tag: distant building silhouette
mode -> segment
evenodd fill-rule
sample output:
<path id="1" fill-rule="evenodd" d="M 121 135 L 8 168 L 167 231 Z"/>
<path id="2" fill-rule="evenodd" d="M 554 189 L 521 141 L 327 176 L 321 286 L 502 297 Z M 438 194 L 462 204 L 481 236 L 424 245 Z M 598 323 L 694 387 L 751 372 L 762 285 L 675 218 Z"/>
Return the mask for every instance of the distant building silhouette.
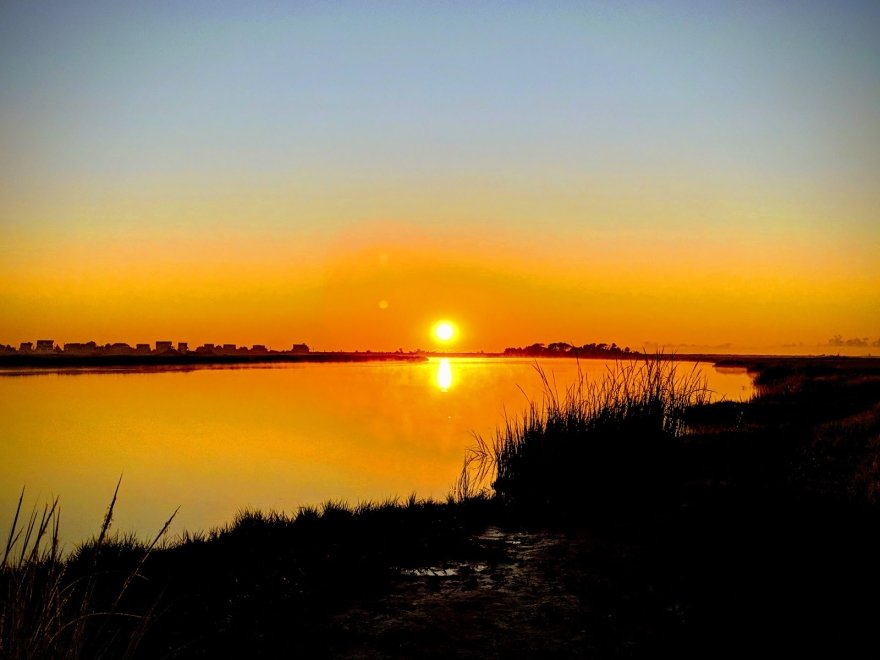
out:
<path id="1" fill-rule="evenodd" d="M 17 352 L 46 354 L 51 353 L 65 354 L 69 356 L 93 356 L 148 355 L 181 355 L 194 353 L 203 356 L 212 355 L 233 356 L 237 355 L 302 354 L 310 353 L 310 347 L 304 343 L 295 343 L 289 350 L 273 351 L 263 344 L 254 344 L 249 349 L 246 345 L 238 346 L 233 343 L 216 344 L 206 343 L 194 349 L 190 350 L 188 342 L 177 342 L 175 350 L 174 342 L 166 340 L 156 340 L 154 351 L 149 343 L 138 343 L 133 346 L 127 343 L 119 342 L 99 345 L 94 341 L 84 342 L 67 342 L 58 346 L 52 339 L 40 339 L 35 342 L 21 342 Z M 16 352 L 14 347 L 0 345 L 0 352 Z M 554 348 L 558 345 L 550 345 Z"/>
<path id="2" fill-rule="evenodd" d="M 73 354 L 80 355 L 95 353 L 96 346 L 94 342 L 89 342 L 92 345 L 75 342 L 72 342 L 63 344 L 63 352 L 67 354 Z"/>
<path id="3" fill-rule="evenodd" d="M 97 344 L 93 340 L 86 343 L 76 343 L 78 342 L 65 343 L 63 349 L 64 353 L 80 355 L 93 355 L 98 353 L 99 351 Z"/>

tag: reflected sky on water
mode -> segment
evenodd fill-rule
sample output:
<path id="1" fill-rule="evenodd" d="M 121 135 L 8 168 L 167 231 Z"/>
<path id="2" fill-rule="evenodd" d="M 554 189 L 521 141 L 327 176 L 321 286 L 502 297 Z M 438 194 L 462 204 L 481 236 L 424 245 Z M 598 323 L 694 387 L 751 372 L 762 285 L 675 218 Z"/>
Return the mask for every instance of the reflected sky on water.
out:
<path id="1" fill-rule="evenodd" d="M 541 382 L 531 359 L 442 358 L 420 363 L 289 364 L 247 368 L 42 374 L 28 377 L 0 377 L 0 533 L 6 533 L 21 486 L 27 486 L 25 502 L 42 502 L 57 494 L 61 498 L 62 534 L 68 545 L 96 533 L 120 473 L 123 477 L 114 528 L 147 536 L 155 533 L 178 504 L 181 508 L 171 532 L 209 528 L 229 522 L 239 508 L 252 507 L 293 511 L 299 506 L 337 498 L 354 502 L 410 495 L 445 497 L 454 483 L 474 433 L 490 437 L 506 415 L 517 415 L 531 399 L 541 401 Z M 549 360 L 538 361 L 562 391 L 577 378 L 579 368 L 590 378 L 599 378 L 613 363 L 597 360 Z M 752 383 L 745 372 L 723 373 L 703 364 L 710 388 L 732 400 L 750 397 Z M 689 371 L 693 363 L 679 363 L 679 370 Z"/>

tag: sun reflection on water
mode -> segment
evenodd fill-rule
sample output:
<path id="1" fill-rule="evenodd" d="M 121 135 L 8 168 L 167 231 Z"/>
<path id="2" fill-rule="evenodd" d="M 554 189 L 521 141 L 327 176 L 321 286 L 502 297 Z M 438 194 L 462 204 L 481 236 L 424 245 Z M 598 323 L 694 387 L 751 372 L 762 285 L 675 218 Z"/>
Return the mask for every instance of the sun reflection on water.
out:
<path id="1" fill-rule="evenodd" d="M 103 512 L 120 472 L 125 471 L 115 528 L 152 537 L 178 505 L 182 511 L 172 524 L 173 534 L 225 525 L 243 505 L 287 511 L 336 498 L 351 501 L 382 500 L 404 491 L 444 499 L 475 433 L 489 439 L 508 413 L 514 419 L 527 411 L 528 401 L 542 401 L 543 383 L 535 372 L 535 361 L 527 358 L 431 358 L 419 363 L 305 363 L 262 367 L 173 370 L 142 369 L 128 372 L 77 371 L 75 376 L 34 372 L 28 377 L 0 377 L 0 533 L 13 521 L 7 502 L 17 502 L 23 483 L 30 493 L 59 493 L 66 504 L 62 532 L 69 546 L 93 536 L 96 512 Z M 563 392 L 583 374 L 597 383 L 614 363 L 598 360 L 547 359 L 538 361 Z M 747 372 L 723 373 L 702 364 L 712 390 L 734 401 L 751 396 L 751 379 Z M 694 364 L 682 362 L 677 367 L 687 372 Z"/>
<path id="2" fill-rule="evenodd" d="M 445 358 L 441 358 L 439 362 L 436 377 L 438 387 L 442 392 L 446 392 L 451 388 L 453 381 L 453 375 L 451 365 L 449 359 Z"/>

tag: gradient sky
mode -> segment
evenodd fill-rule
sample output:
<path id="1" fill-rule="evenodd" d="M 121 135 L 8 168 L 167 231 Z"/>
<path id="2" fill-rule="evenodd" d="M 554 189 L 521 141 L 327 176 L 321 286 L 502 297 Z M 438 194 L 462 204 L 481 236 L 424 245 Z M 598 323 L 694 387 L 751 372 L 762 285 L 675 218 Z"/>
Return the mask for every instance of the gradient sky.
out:
<path id="1" fill-rule="evenodd" d="M 493 350 L 540 341 L 717 346 L 767 350 L 787 344 L 820 345 L 833 336 L 880 339 L 880 4 L 868 2 L 603 3 L 233 2 L 6 2 L 0 4 L 0 344 L 29 340 L 153 342 L 158 339 L 268 344 L 278 349 L 303 340 L 318 349 L 430 349 L 429 327 L 439 318 L 453 318 L 461 329 L 459 348 Z"/>

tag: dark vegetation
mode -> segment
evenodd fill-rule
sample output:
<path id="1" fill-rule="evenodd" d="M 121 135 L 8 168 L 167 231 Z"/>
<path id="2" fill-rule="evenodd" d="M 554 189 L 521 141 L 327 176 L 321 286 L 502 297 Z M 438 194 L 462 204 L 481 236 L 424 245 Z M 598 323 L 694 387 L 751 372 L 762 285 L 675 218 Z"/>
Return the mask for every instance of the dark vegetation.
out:
<path id="1" fill-rule="evenodd" d="M 0 658 L 229 657 L 320 657 L 328 654 L 330 617 L 352 599 L 381 593 L 393 573 L 451 556 L 467 558 L 478 552 L 472 536 L 492 517 L 493 502 L 480 496 L 466 501 L 424 502 L 411 495 L 409 500 L 351 506 L 331 501 L 318 508 L 303 508 L 293 515 L 244 511 L 226 528 L 195 534 L 159 547 L 164 529 L 149 546 L 134 538 L 108 536 L 113 510 L 112 503 L 99 536 L 77 548 L 68 559 L 62 558 L 57 544 L 58 502 L 12 527 L 0 571 Z"/>
<path id="2" fill-rule="evenodd" d="M 758 394 L 752 401 L 710 403 L 701 376 L 661 359 L 623 365 L 601 382 L 584 382 L 560 394 L 545 375 L 546 396 L 521 419 L 509 421 L 494 439 L 480 439 L 468 454 L 457 490 L 446 502 L 406 501 L 348 507 L 336 502 L 290 515 L 244 511 L 229 527 L 163 544 L 108 536 L 112 507 L 100 535 L 64 559 L 53 544 L 56 507 L 18 523 L 10 534 L 0 573 L 0 657 L 31 657 L 511 657 L 741 656 L 758 654 L 851 657 L 871 654 L 880 608 L 880 364 L 870 359 L 778 359 L 729 361 L 753 370 Z M 543 600 L 510 600 L 535 585 L 505 581 L 504 566 L 531 570 L 529 580 L 547 580 Z M 486 527 L 533 543 L 527 553 L 484 542 Z M 464 574 L 451 590 L 441 574 L 422 575 L 423 568 L 451 565 Z M 378 632 L 380 620 L 394 621 L 393 631 Z M 430 617 L 413 624 L 428 602 Z M 517 606 L 506 610 L 494 606 L 506 599 Z"/>
<path id="3" fill-rule="evenodd" d="M 566 342 L 553 342 L 549 344 L 537 343 L 522 347 L 508 347 L 503 351 L 503 356 L 530 357 L 562 357 L 601 358 L 608 359 L 637 357 L 641 353 L 631 350 L 629 346 L 621 348 L 615 343 L 591 343 L 580 346 L 570 344 Z"/>
<path id="4" fill-rule="evenodd" d="M 696 370 L 682 372 L 675 363 L 660 358 L 620 363 L 601 380 L 589 381 L 584 377 L 561 394 L 543 370 L 537 370 L 544 383 L 544 402 L 532 402 L 522 419 L 508 420 L 491 443 L 478 437 L 465 462 L 470 482 L 481 483 L 491 479 L 493 492 L 508 510 L 528 519 L 547 520 L 549 516 L 566 520 L 584 520 L 644 507 L 644 501 L 657 495 L 668 475 L 667 461 L 674 455 L 674 443 L 686 433 L 685 414 L 691 407 L 708 403 L 710 395 L 702 375 Z"/>

